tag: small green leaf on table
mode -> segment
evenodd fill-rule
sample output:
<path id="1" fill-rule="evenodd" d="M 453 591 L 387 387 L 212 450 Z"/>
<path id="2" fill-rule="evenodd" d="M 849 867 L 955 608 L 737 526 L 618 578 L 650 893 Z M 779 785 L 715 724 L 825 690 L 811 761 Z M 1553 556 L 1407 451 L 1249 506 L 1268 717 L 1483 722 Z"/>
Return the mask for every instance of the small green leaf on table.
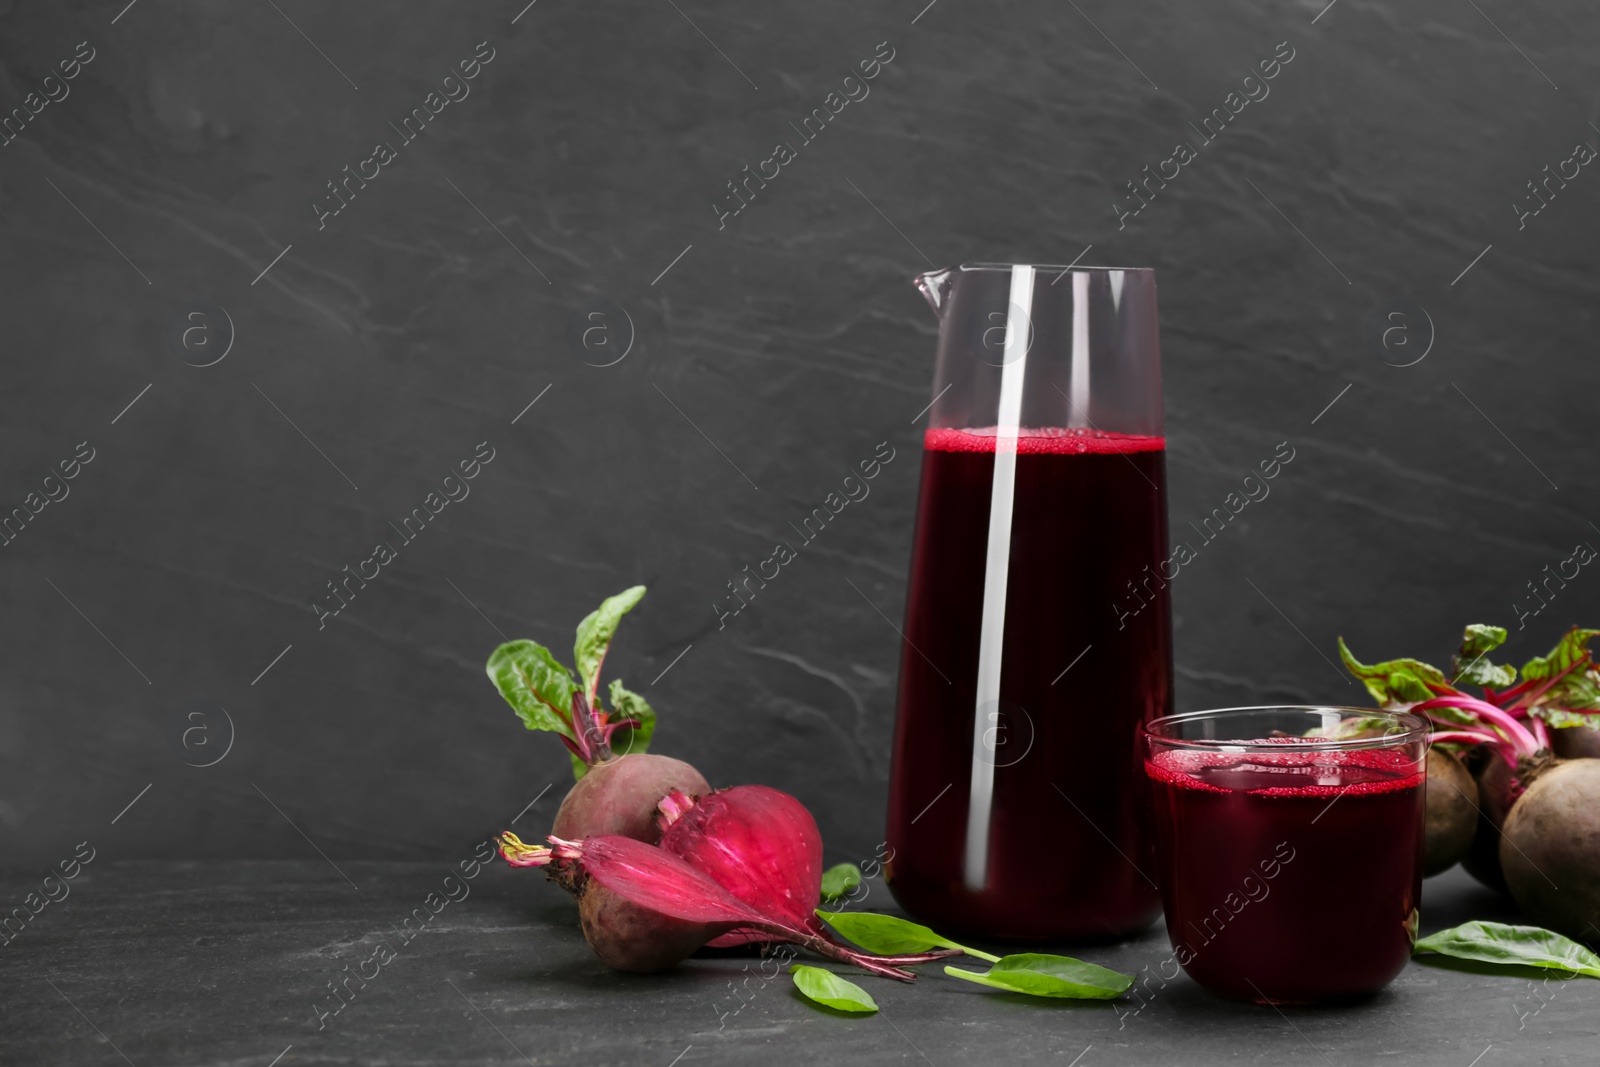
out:
<path id="1" fill-rule="evenodd" d="M 1566 977 L 1581 975 L 1600 979 L 1600 956 L 1577 942 L 1544 928 L 1474 921 L 1430 935 L 1418 941 L 1415 947 L 1415 954 L 1436 953 L 1457 958 L 1498 965 L 1544 968 L 1567 972 Z"/>
<path id="2" fill-rule="evenodd" d="M 936 933 L 929 928 L 897 917 L 875 913 L 829 912 L 818 909 L 816 914 L 846 938 L 870 952 L 882 955 L 915 954 L 939 948 L 957 949 L 968 955 L 993 962 L 1000 958 L 957 943 Z"/>
<path id="3" fill-rule="evenodd" d="M 986 973 L 977 973 L 950 966 L 944 969 L 948 975 L 1006 991 L 1046 997 L 1081 999 L 1113 999 L 1126 992 L 1135 977 L 1069 957 L 1034 953 L 1007 955 L 995 962 Z"/>
<path id="4" fill-rule="evenodd" d="M 844 897 L 861 884 L 862 878 L 860 870 L 853 864 L 846 863 L 837 865 L 823 872 L 821 880 L 821 894 L 823 899 L 830 902 Z"/>
<path id="5" fill-rule="evenodd" d="M 798 964 L 789 967 L 796 989 L 812 1001 L 840 1011 L 864 1013 L 876 1012 L 878 1008 L 872 997 L 859 986 L 823 968 Z"/>

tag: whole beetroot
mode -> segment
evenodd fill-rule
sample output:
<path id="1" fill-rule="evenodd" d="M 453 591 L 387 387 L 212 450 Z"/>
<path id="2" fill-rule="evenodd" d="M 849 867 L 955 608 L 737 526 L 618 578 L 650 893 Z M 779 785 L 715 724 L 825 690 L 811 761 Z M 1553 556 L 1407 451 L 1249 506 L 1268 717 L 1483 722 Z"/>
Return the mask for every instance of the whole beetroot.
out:
<path id="1" fill-rule="evenodd" d="M 610 712 L 601 707 L 599 674 L 620 619 L 640 601 L 646 588 L 637 585 L 606 600 L 577 627 L 574 654 L 578 678 L 545 647 L 527 639 L 499 645 L 487 661 L 487 674 L 528 729 L 554 732 L 570 751 L 576 782 L 557 811 L 553 831 L 557 837 L 573 840 L 602 835 L 624 836 L 654 844 L 661 835 L 655 820 L 657 803 L 670 791 L 699 796 L 710 792 L 710 785 L 696 769 L 682 761 L 646 752 L 656 725 L 656 715 L 645 699 L 614 680 L 609 684 Z"/>
<path id="2" fill-rule="evenodd" d="M 1475 835 L 1467 852 L 1462 858 L 1462 866 L 1483 885 L 1502 893 L 1508 892 L 1500 862 L 1501 828 L 1521 786 L 1518 776 L 1505 760 L 1487 746 L 1482 746 L 1473 755 L 1477 768 L 1474 776 L 1477 784 L 1478 812 Z"/>
<path id="3" fill-rule="evenodd" d="M 1533 921 L 1576 939 L 1600 942 L 1600 759 L 1552 760 L 1530 773 L 1526 791 L 1516 800 L 1505 821 L 1498 857 L 1512 896 Z"/>
<path id="4" fill-rule="evenodd" d="M 1425 874 L 1437 873 L 1458 859 L 1479 881 L 1502 892 L 1506 889 L 1499 862 L 1500 827 L 1521 789 L 1521 777 L 1529 761 L 1548 757 L 1544 724 L 1528 717 L 1537 702 L 1561 694 L 1556 685 L 1590 660 L 1585 643 L 1599 631 L 1571 631 L 1550 655 L 1529 661 L 1523 668 L 1524 684 L 1505 689 L 1516 679 L 1517 669 L 1487 659 L 1509 636 L 1505 628 L 1473 623 L 1465 628 L 1448 674 L 1426 662 L 1408 658 L 1363 665 L 1339 639 L 1340 658 L 1382 706 L 1424 716 L 1432 726 L 1430 743 L 1468 746 L 1464 760 L 1474 782 L 1466 783 L 1454 758 L 1430 753 Z M 1457 687 L 1464 683 L 1482 686 L 1482 700 Z"/>
<path id="5" fill-rule="evenodd" d="M 1477 785 L 1471 774 L 1456 756 L 1441 748 L 1430 748 L 1426 767 L 1424 876 L 1432 876 L 1450 868 L 1463 859 L 1474 840 L 1479 818 Z"/>

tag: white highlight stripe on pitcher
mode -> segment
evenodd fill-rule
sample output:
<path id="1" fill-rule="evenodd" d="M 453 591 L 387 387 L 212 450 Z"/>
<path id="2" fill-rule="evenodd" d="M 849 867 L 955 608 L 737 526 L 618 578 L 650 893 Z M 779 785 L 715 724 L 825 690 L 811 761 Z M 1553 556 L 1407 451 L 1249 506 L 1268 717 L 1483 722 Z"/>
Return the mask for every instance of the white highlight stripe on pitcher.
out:
<path id="1" fill-rule="evenodd" d="M 967 829 L 964 853 L 964 880 L 968 889 L 981 890 L 986 884 L 994 782 L 995 740 L 984 708 L 998 716 L 1017 452 L 1026 361 L 1032 336 L 1031 313 L 1035 274 L 1033 266 L 1013 266 L 1012 273 L 996 429 L 994 471 L 986 552 L 985 579 L 973 728 L 973 748 Z"/>

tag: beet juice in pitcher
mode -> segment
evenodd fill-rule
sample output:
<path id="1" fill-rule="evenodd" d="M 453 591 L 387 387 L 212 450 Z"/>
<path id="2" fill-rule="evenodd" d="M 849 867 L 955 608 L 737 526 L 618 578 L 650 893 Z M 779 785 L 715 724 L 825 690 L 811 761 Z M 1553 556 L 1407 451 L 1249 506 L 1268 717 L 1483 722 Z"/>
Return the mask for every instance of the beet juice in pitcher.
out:
<path id="1" fill-rule="evenodd" d="M 1148 925 L 1158 913 L 1142 747 L 1142 725 L 1172 710 L 1164 447 L 1154 273 L 1150 270 L 977 264 L 933 272 L 916 280 L 941 320 L 932 407 L 925 439 L 901 662 L 888 820 L 886 877 L 896 899 L 911 915 L 943 932 L 1032 941 L 1114 938 Z"/>

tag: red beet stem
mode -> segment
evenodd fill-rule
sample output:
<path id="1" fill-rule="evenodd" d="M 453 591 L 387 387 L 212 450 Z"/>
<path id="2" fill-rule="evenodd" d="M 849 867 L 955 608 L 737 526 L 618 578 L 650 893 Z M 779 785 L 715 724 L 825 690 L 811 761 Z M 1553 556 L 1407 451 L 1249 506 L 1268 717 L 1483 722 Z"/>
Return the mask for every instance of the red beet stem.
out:
<path id="1" fill-rule="evenodd" d="M 1528 727 L 1541 749 L 1549 749 L 1551 744 L 1549 732 L 1545 722 L 1541 718 L 1529 716 Z"/>
<path id="2" fill-rule="evenodd" d="M 675 823 L 695 805 L 697 799 L 677 789 L 671 789 L 657 804 L 656 823 L 663 833 Z"/>
<path id="3" fill-rule="evenodd" d="M 1500 708 L 1481 700 L 1464 695 L 1438 697 L 1415 705 L 1410 710 L 1425 714 L 1435 709 L 1448 707 L 1465 711 L 1476 717 L 1483 725 L 1493 729 L 1504 737 L 1517 757 L 1532 755 L 1542 747 L 1532 733 L 1512 716 Z M 1458 729 L 1460 725 L 1430 715 L 1429 718 L 1450 730 Z"/>
<path id="4" fill-rule="evenodd" d="M 965 954 L 963 950 L 951 948 L 942 948 L 919 953 L 892 955 L 874 955 L 870 957 L 880 962 L 904 966 L 908 966 L 932 962 Z"/>
<path id="5" fill-rule="evenodd" d="M 916 981 L 916 974 L 884 961 L 881 957 L 851 949 L 824 938 L 812 936 L 804 939 L 797 939 L 799 943 L 823 956 L 854 965 L 875 974 L 908 982 Z"/>
<path id="6" fill-rule="evenodd" d="M 586 694 L 581 690 L 574 693 L 572 699 L 572 726 L 575 736 L 569 748 L 576 746 L 575 753 L 586 763 L 592 766 L 612 758 L 608 734 L 597 720 L 596 714 Z"/>
<path id="7" fill-rule="evenodd" d="M 630 718 L 608 723 L 603 727 L 603 736 L 608 745 L 611 741 L 613 734 L 617 731 L 624 728 L 636 729 L 642 725 L 640 720 Z"/>
<path id="8" fill-rule="evenodd" d="M 1508 742 L 1498 736 L 1487 731 L 1481 731 L 1468 728 L 1458 728 L 1452 730 L 1432 732 L 1429 736 L 1430 744 L 1443 743 L 1458 743 L 1472 745 L 1483 745 L 1493 749 L 1514 771 L 1518 765 L 1518 758 Z"/>

